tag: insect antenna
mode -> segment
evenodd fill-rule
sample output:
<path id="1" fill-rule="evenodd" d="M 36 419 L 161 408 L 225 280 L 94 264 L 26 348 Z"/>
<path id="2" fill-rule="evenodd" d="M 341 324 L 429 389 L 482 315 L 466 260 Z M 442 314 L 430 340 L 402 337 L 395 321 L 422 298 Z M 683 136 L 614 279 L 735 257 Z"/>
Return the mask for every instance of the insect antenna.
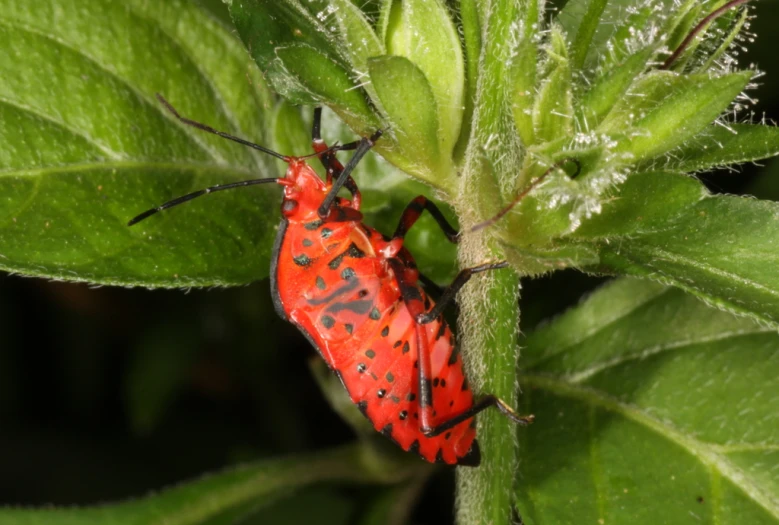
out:
<path id="1" fill-rule="evenodd" d="M 298 157 L 286 156 L 267 148 L 213 128 L 202 123 L 181 116 L 178 112 L 161 94 L 157 93 L 156 96 L 162 105 L 180 121 L 185 124 L 261 151 L 288 163 L 296 159 L 304 159 L 315 156 L 319 156 L 339 151 L 343 149 L 351 149 L 350 145 L 343 147 L 337 144 L 333 145 L 325 151 Z M 127 226 L 131 226 L 161 211 L 184 203 L 201 196 L 218 191 L 266 183 L 277 182 L 280 178 L 264 178 L 217 185 L 193 192 L 179 197 L 142 213 L 130 220 Z"/>
<path id="2" fill-rule="evenodd" d="M 576 172 L 571 177 L 572 179 L 578 176 L 581 170 L 581 163 L 577 160 L 573 158 L 565 158 L 555 163 L 546 171 L 540 176 L 534 180 L 507 205 L 494 216 L 487 220 L 477 224 L 471 228 L 470 232 L 475 232 L 490 226 L 496 223 L 524 198 L 552 172 L 570 162 L 576 164 Z"/>
<path id="3" fill-rule="evenodd" d="M 185 124 L 199 129 L 252 148 L 268 154 L 285 162 L 289 162 L 292 158 L 279 153 L 259 145 L 248 141 L 227 133 L 215 129 L 207 125 L 187 118 L 180 115 L 176 109 L 160 94 L 156 92 L 156 96 L 162 105 L 180 121 Z"/>
<path id="4" fill-rule="evenodd" d="M 225 184 L 213 186 L 184 195 L 169 201 L 159 206 L 150 209 L 140 214 L 129 221 L 127 225 L 131 226 L 159 212 L 184 203 L 201 196 L 218 191 L 259 184 L 277 182 L 280 178 L 266 178 L 264 179 L 255 179 Z"/>

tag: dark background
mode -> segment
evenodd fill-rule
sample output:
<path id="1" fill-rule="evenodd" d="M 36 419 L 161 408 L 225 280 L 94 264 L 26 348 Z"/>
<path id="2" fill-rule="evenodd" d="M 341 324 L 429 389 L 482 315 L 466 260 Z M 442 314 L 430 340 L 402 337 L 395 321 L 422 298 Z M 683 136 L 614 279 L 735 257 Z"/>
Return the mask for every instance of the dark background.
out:
<path id="1" fill-rule="evenodd" d="M 309 372 L 307 361 L 316 355 L 304 338 L 273 313 L 267 279 L 244 288 L 182 291 L 100 288 L 0 274 L 0 505 L 86 504 L 132 497 L 240 461 L 324 448 L 353 439 L 351 432 L 327 406 Z M 754 117 L 779 118 L 779 69 L 773 36 L 779 20 L 779 10 L 773 1 L 759 1 L 750 30 L 760 36 L 740 58 L 742 65 L 756 63 L 767 72 L 751 95 L 758 100 Z M 523 331 L 578 301 L 582 295 L 604 280 L 565 270 L 550 277 L 525 282 L 522 297 Z M 745 193 L 768 199 L 779 199 L 778 163 L 772 161 L 763 166 L 747 165 L 735 170 L 701 176 L 714 192 Z M 451 522 L 452 471 L 441 470 L 426 491 L 416 517 L 419 522 Z M 306 497 L 359 502 L 356 496 L 376 489 L 316 489 Z"/>

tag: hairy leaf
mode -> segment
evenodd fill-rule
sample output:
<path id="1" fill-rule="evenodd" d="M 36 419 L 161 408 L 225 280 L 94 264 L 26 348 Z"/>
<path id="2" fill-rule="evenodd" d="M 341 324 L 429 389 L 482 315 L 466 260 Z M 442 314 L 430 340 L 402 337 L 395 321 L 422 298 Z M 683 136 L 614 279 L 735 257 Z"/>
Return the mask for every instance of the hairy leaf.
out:
<path id="1" fill-rule="evenodd" d="M 633 236 L 628 240 L 600 244 L 601 263 L 597 269 L 649 278 L 685 289 L 720 308 L 751 317 L 774 326 L 779 326 L 779 276 L 775 270 L 779 255 L 779 204 L 741 197 L 713 196 L 702 200 L 687 208 L 680 214 L 666 221 L 654 222 L 652 231 Z"/>
<path id="2" fill-rule="evenodd" d="M 265 141 L 262 115 L 270 98 L 256 69 L 247 63 L 245 52 L 227 29 L 190 4 L 176 1 L 160 4 L 136 1 L 125 4 L 55 0 L 34 3 L 5 0 L 0 28 L 0 226 L 0 268 L 29 275 L 121 285 L 174 286 L 242 284 L 266 276 L 274 227 L 273 204 L 278 198 L 278 188 L 263 188 L 213 196 L 129 228 L 126 222 L 135 215 L 166 200 L 212 184 L 273 175 L 261 154 L 178 123 L 154 98 L 155 91 L 163 93 L 185 115 L 259 142 Z"/>
<path id="3" fill-rule="evenodd" d="M 361 122 L 370 122 L 373 117 L 364 94 L 359 90 L 347 71 L 336 63 L 329 60 L 327 56 L 306 45 L 292 45 L 294 46 L 276 48 L 276 53 L 292 76 L 313 95 L 318 103 L 326 102 L 349 121 L 353 122 L 357 128 Z"/>
<path id="4" fill-rule="evenodd" d="M 682 147 L 672 151 L 665 163 L 667 167 L 687 172 L 702 171 L 718 167 L 739 163 L 756 161 L 776 156 L 779 152 L 779 130 L 776 126 L 744 124 L 730 124 L 726 127 L 720 126 L 711 126 L 695 137 L 691 139 Z"/>
<path id="5" fill-rule="evenodd" d="M 518 431 L 524 453 L 517 494 L 519 510 L 527 525 L 550 523 L 675 523 L 686 520 L 707 524 L 726 523 L 775 524 L 779 518 L 779 479 L 776 473 L 779 467 L 779 398 L 774 385 L 779 369 L 779 335 L 748 320 L 712 309 L 684 292 L 652 283 L 623 279 L 601 288 L 583 304 L 527 337 L 519 380 L 524 389 L 523 410 L 536 414 L 535 425 Z"/>

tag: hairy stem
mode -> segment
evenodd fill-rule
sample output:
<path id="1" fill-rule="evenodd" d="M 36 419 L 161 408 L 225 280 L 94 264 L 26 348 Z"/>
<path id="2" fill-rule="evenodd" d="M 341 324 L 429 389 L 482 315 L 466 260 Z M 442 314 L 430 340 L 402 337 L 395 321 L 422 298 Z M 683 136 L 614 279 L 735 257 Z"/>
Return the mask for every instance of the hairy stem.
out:
<path id="1" fill-rule="evenodd" d="M 469 371 L 474 390 L 481 394 L 490 393 L 496 395 L 512 406 L 517 406 L 516 364 L 517 358 L 517 337 L 519 313 L 518 302 L 519 278 L 513 270 L 505 269 L 478 276 L 462 291 L 460 332 L 463 346 L 468 352 Z M 517 464 L 516 426 L 496 410 L 489 409 L 478 416 L 478 437 L 482 452 L 482 465 L 474 469 L 458 468 L 457 520 L 460 525 L 483 523 L 498 524 L 509 523 L 513 501 L 513 486 Z"/>
<path id="2" fill-rule="evenodd" d="M 501 196 L 513 192 L 521 163 L 522 151 L 511 109 L 511 84 L 507 66 L 516 54 L 506 43 L 518 41 L 516 21 L 524 9 L 520 0 L 477 0 L 481 42 L 473 121 L 461 179 L 460 194 L 457 205 L 462 231 L 469 232 L 474 225 L 493 215 L 506 202 Z M 518 353 L 517 340 L 519 316 L 518 301 L 519 277 L 512 269 L 502 269 L 478 275 L 460 292 L 460 334 L 464 357 L 475 394 L 495 394 L 513 407 L 517 405 L 516 368 Z M 516 426 L 495 410 L 487 410 L 478 416 L 478 434 L 482 455 L 482 465 L 474 469 L 458 468 L 457 521 L 460 525 L 487 523 L 501 525 L 510 523 L 517 462 Z M 459 246 L 460 267 L 470 267 L 504 258 L 492 240 L 495 228 L 485 228 L 477 233 L 465 234 Z"/>

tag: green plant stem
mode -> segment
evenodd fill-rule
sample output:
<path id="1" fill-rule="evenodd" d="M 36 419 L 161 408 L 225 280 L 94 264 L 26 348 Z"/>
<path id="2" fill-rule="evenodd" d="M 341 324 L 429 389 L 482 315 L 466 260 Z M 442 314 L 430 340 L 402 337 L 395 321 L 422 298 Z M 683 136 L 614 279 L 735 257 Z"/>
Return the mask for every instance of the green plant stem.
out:
<path id="1" fill-rule="evenodd" d="M 517 341 L 519 312 L 518 301 L 519 277 L 511 270 L 501 270 L 481 277 L 477 283 L 469 283 L 469 289 L 461 303 L 461 320 L 460 331 L 469 364 L 470 379 L 477 394 L 494 394 L 513 406 L 517 405 L 516 365 L 518 356 Z M 502 524 L 509 523 L 511 513 L 513 486 L 517 464 L 516 426 L 496 410 L 490 409 L 478 415 L 478 437 L 482 453 L 482 465 L 474 469 L 458 468 L 458 503 L 457 520 L 460 525 L 481 523 Z"/>
<path id="2" fill-rule="evenodd" d="M 510 76 L 505 66 L 511 61 L 511 49 L 505 44 L 516 39 L 516 21 L 524 6 L 519 0 L 477 1 L 482 41 L 472 130 L 466 154 L 457 209 L 463 231 L 494 214 L 504 199 L 500 195 L 514 188 L 518 174 L 516 167 L 521 165 L 522 151 L 511 110 Z M 460 293 L 460 337 L 469 376 L 476 394 L 494 394 L 512 406 L 516 406 L 516 367 L 518 355 L 517 341 L 519 314 L 518 300 L 519 276 L 512 270 L 505 269 L 477 276 Z M 461 525 L 488 523 L 498 525 L 510 523 L 517 462 L 516 426 L 494 410 L 487 410 L 478 416 L 478 436 L 482 453 L 482 465 L 474 469 L 458 468 L 457 505 L 457 522 Z M 476 234 L 465 234 L 459 246 L 460 267 L 471 267 L 491 260 L 496 261 L 505 257 L 490 238 L 496 232 L 489 228 Z"/>

